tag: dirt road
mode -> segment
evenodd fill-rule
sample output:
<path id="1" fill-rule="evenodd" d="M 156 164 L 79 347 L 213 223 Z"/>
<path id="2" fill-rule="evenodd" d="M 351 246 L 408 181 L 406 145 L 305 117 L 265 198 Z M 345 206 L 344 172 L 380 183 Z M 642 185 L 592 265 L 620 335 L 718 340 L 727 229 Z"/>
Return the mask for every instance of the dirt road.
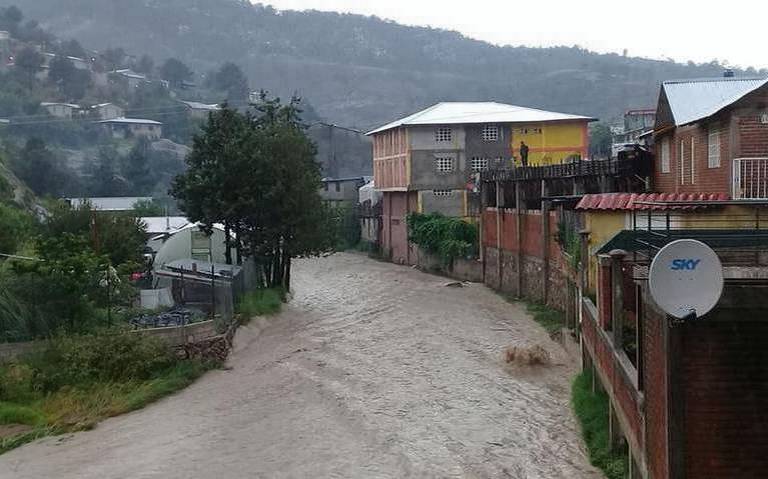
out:
<path id="1" fill-rule="evenodd" d="M 259 335 L 255 324 L 239 331 L 230 370 L 214 371 L 182 392 L 145 409 L 101 423 L 94 431 L 45 439 L 0 456 L 0 478 L 167 478 L 482 478 L 600 478 L 588 463 L 568 403 L 570 378 L 577 369 L 539 327 L 528 318 L 521 307 L 508 304 L 480 284 L 458 289 L 443 286 L 446 280 L 405 267 L 377 262 L 359 255 L 341 254 L 327 258 L 297 261 L 295 272 L 296 297 L 279 317 L 272 318 Z M 540 344 L 553 352 L 556 365 L 548 368 L 506 367 L 501 358 L 506 346 Z"/>

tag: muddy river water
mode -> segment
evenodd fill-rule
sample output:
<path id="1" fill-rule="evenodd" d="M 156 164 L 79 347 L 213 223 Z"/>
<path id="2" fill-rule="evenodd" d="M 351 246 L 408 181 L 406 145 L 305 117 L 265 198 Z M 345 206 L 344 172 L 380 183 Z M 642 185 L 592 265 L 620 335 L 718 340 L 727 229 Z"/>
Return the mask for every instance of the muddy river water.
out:
<path id="1" fill-rule="evenodd" d="M 578 367 L 526 314 L 522 306 L 508 304 L 482 285 L 474 284 L 461 288 L 445 287 L 447 280 L 406 267 L 379 262 L 354 254 L 341 254 L 295 262 L 295 297 L 279 316 L 256 322 L 240 330 L 227 370 L 212 371 L 192 386 L 141 411 L 104 421 L 92 431 L 44 439 L 0 456 L 0 478 L 101 478 L 462 478 L 601 478 L 589 464 L 569 404 L 569 384 Z M 509 367 L 502 360 L 506 346 L 542 345 L 552 354 L 554 365 L 546 367 Z"/>

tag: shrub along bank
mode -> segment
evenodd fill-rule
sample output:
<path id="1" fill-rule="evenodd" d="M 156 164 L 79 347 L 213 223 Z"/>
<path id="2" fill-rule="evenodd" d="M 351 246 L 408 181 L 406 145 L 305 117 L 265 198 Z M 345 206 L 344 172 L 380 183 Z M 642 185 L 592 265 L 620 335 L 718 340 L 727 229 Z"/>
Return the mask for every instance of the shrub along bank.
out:
<path id="1" fill-rule="evenodd" d="M 106 333 L 63 337 L 51 340 L 47 348 L 8 364 L 0 365 L 0 431 L 3 425 L 28 425 L 23 434 L 0 438 L 0 454 L 27 442 L 43 436 L 91 428 L 100 420 L 140 408 L 153 401 L 186 387 L 215 364 L 196 360 L 180 360 L 160 341 L 152 337 L 124 332 Z"/>

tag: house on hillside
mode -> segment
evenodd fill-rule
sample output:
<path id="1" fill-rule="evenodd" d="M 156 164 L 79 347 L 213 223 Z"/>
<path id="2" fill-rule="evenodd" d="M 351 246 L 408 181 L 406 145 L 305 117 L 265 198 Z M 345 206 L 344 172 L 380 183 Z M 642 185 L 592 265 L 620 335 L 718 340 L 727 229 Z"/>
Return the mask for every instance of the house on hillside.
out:
<path id="1" fill-rule="evenodd" d="M 476 192 L 477 174 L 490 168 L 509 168 L 522 165 L 521 142 L 528 147 L 527 165 L 551 165 L 586 158 L 589 146 L 587 124 L 594 119 L 588 117 L 540 110 L 492 102 L 449 102 L 436 105 L 368 132 L 373 140 L 373 159 L 376 188 L 384 193 L 382 220 L 382 246 L 384 253 L 396 262 L 410 264 L 415 260 L 413 248 L 409 245 L 406 218 L 410 212 L 437 213 L 457 217 L 475 217 L 479 215 L 479 196 Z"/>
<path id="2" fill-rule="evenodd" d="M 127 118 L 121 117 L 97 122 L 102 125 L 114 138 L 121 138 L 142 137 L 151 140 L 157 140 L 162 138 L 162 129 L 163 123 L 156 121 L 147 119 Z"/>
<path id="3" fill-rule="evenodd" d="M 43 102 L 39 105 L 51 115 L 58 118 L 71 119 L 81 109 L 80 105 L 75 104 L 52 102 Z"/>
<path id="4" fill-rule="evenodd" d="M 112 103 L 101 103 L 90 107 L 91 114 L 97 118 L 104 120 L 110 120 L 118 118 L 124 117 L 125 113 L 124 109 Z"/>
<path id="5" fill-rule="evenodd" d="M 141 74 L 135 72 L 130 69 L 120 69 L 112 72 L 113 76 L 126 82 L 127 86 L 131 89 L 135 89 L 140 85 L 148 81 L 146 75 Z"/>
<path id="6" fill-rule="evenodd" d="M 199 102 L 189 101 L 180 101 L 185 107 L 187 111 L 190 118 L 200 120 L 207 120 L 210 113 L 217 111 L 222 109 L 218 104 L 207 104 Z"/>
<path id="7" fill-rule="evenodd" d="M 725 193 L 736 199 L 768 199 L 768 78 L 726 76 L 717 78 L 665 81 L 662 86 L 658 102 L 658 113 L 654 130 L 654 139 L 656 158 L 656 170 L 654 178 L 654 189 L 660 192 Z"/>
<path id="8" fill-rule="evenodd" d="M 90 204 L 92 209 L 97 211 L 112 212 L 119 212 L 132 211 L 135 207 L 136 203 L 143 202 L 152 202 L 152 197 L 89 197 L 85 198 L 62 198 L 73 208 L 77 208 L 85 204 Z"/>
<path id="9" fill-rule="evenodd" d="M 656 109 L 634 109 L 625 111 L 622 126 L 612 127 L 612 157 L 616 157 L 619 151 L 632 146 L 640 144 L 646 144 L 645 140 L 652 131 L 655 124 L 656 113 Z"/>
<path id="10" fill-rule="evenodd" d="M 336 205 L 344 204 L 353 205 L 357 204 L 359 196 L 358 191 L 367 182 L 366 177 L 358 176 L 359 177 L 337 178 L 323 178 L 321 181 L 323 186 L 320 191 L 321 198 L 326 202 Z"/>

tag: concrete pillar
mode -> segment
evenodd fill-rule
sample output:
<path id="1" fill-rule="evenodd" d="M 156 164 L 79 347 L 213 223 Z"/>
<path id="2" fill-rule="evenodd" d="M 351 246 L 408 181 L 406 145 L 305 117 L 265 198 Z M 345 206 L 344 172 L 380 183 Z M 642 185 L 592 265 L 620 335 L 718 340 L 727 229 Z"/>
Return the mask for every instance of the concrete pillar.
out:
<path id="1" fill-rule="evenodd" d="M 624 313 L 623 294 L 623 286 L 624 280 L 622 268 L 623 268 L 623 258 L 627 255 L 626 251 L 620 250 L 613 250 L 609 253 L 611 260 L 611 278 L 612 300 L 611 309 L 612 313 L 611 318 L 614 345 L 617 350 L 623 349 L 623 317 Z"/>
<path id="2" fill-rule="evenodd" d="M 611 329 L 613 300 L 612 299 L 612 260 L 609 255 L 601 254 L 598 258 L 597 293 L 597 304 L 599 324 L 605 330 Z"/>
<path id="3" fill-rule="evenodd" d="M 549 263 L 549 250 L 550 234 L 549 215 L 551 202 L 545 199 L 542 203 L 541 216 L 542 214 L 542 250 L 543 266 L 542 270 L 543 288 L 543 304 L 547 304 L 549 297 L 549 272 L 550 268 Z M 542 179 L 542 187 L 544 187 L 544 182 Z"/>
<path id="4" fill-rule="evenodd" d="M 522 224 L 522 208 L 524 200 L 520 183 L 515 183 L 515 203 L 516 207 L 515 211 L 516 231 L 517 261 L 517 297 L 523 297 L 523 258 L 522 243 L 523 239 Z"/>

